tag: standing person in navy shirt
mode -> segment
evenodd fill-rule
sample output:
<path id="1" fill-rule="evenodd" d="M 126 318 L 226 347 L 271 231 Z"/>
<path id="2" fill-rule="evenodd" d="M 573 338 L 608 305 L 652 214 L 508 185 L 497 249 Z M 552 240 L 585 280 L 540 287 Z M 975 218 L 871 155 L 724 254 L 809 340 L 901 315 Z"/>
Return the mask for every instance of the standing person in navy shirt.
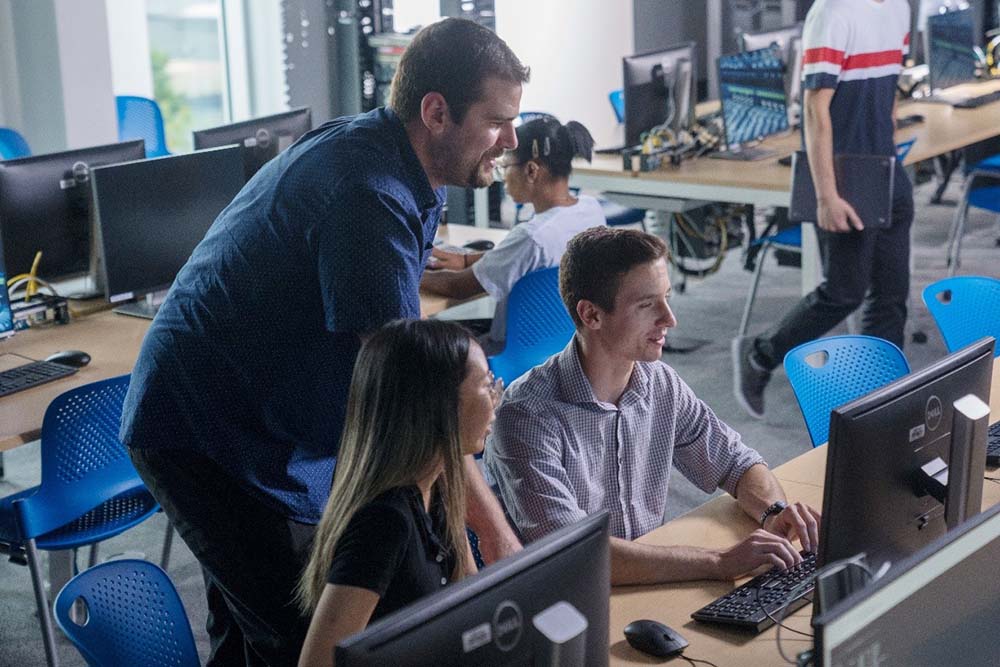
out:
<path id="1" fill-rule="evenodd" d="M 513 127 L 528 71 L 497 35 L 469 21 L 448 18 L 421 31 L 404 54 L 394 79 L 390 107 L 329 122 L 313 131 L 261 169 L 219 217 L 178 276 L 145 339 L 126 400 L 121 435 L 140 474 L 202 566 L 208 599 L 211 664 L 295 664 L 308 626 L 293 600 L 293 591 L 329 493 L 354 361 L 362 338 L 389 320 L 420 317 L 418 286 L 436 232 L 447 184 L 469 187 L 488 186 L 497 158 L 517 145 Z M 521 548 L 471 458 L 467 464 L 468 522 L 481 536 L 486 558 L 491 560 Z"/>
<path id="2" fill-rule="evenodd" d="M 914 215 L 912 186 L 901 164 L 895 170 L 891 227 L 884 229 L 867 229 L 850 204 L 836 190 L 833 156 L 843 154 L 895 156 L 894 119 L 896 82 L 909 46 L 910 9 L 907 0 L 817 0 L 807 15 L 803 33 L 803 74 L 805 143 L 817 196 L 817 229 L 826 279 L 817 289 L 802 299 L 772 330 L 756 338 L 738 338 L 733 343 L 735 394 L 739 403 L 752 417 L 764 417 L 764 391 L 773 370 L 793 347 L 823 335 L 863 304 L 861 332 L 903 346 L 909 287 L 910 228 Z"/>

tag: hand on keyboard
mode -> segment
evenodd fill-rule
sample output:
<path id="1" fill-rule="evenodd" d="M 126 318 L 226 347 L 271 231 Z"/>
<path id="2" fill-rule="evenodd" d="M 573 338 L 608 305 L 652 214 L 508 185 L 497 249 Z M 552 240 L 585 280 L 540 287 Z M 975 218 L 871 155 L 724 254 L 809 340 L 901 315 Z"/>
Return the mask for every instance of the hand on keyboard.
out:
<path id="1" fill-rule="evenodd" d="M 818 542 L 820 515 L 817 511 L 802 502 L 794 502 L 782 511 L 768 518 L 764 524 L 764 528 L 770 532 L 790 540 L 798 539 L 804 551 L 815 553 L 818 549 Z"/>
<path id="2" fill-rule="evenodd" d="M 730 549 L 719 554 L 718 567 L 718 578 L 732 580 L 768 565 L 781 569 L 789 568 L 801 563 L 802 559 L 795 547 L 784 537 L 762 529 L 758 529 L 745 539 Z"/>

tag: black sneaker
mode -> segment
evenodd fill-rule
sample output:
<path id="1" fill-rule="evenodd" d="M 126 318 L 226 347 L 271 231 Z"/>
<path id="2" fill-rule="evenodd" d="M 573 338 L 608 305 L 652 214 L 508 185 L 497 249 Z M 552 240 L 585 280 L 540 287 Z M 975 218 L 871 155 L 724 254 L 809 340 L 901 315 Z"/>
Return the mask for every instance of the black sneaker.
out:
<path id="1" fill-rule="evenodd" d="M 734 337 L 731 345 L 734 373 L 734 395 L 739 405 L 751 416 L 756 419 L 764 419 L 764 390 L 771 377 L 771 372 L 759 367 L 751 358 L 754 338 L 750 336 Z"/>

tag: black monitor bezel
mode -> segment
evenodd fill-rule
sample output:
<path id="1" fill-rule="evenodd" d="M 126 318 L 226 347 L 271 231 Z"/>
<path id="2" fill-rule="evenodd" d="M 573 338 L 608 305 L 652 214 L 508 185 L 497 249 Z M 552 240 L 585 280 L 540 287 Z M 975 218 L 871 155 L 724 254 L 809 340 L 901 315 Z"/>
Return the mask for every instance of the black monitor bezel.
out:
<path id="1" fill-rule="evenodd" d="M 489 566 L 474 576 L 465 579 L 372 623 L 364 630 L 340 642 L 335 649 L 336 664 L 347 663 L 353 655 L 364 664 L 368 653 L 397 638 L 408 634 L 448 613 L 454 608 L 505 585 L 522 573 L 532 569 L 589 538 L 603 536 L 604 543 L 608 541 L 609 521 L 607 512 L 602 511 L 563 528 L 527 546 L 519 553 Z M 606 575 L 610 576 L 610 552 L 604 562 Z M 607 622 L 595 629 L 602 632 L 607 629 Z"/>
<path id="2" fill-rule="evenodd" d="M 643 84 L 633 82 L 635 78 L 634 72 L 639 62 L 650 60 L 655 56 L 666 56 L 677 55 L 679 60 L 686 56 L 691 65 L 690 96 L 688 113 L 686 118 L 674 117 L 673 127 L 688 128 L 695 122 L 695 107 L 697 103 L 698 68 L 697 43 L 693 41 L 687 41 L 664 47 L 622 57 L 624 119 L 625 143 L 626 147 L 638 144 L 638 137 L 651 127 L 635 128 L 637 114 L 634 110 L 635 104 L 629 105 L 629 97 L 635 95 L 629 91 Z M 650 72 L 656 62 L 649 65 Z M 674 95 L 674 91 L 668 91 L 670 95 Z M 628 111 L 633 107 L 633 112 Z"/>
<path id="3" fill-rule="evenodd" d="M 835 541 L 835 528 L 830 518 L 836 514 L 837 494 L 844 494 L 844 489 L 839 489 L 837 457 L 844 455 L 835 444 L 839 433 L 845 428 L 841 425 L 864 416 L 921 389 L 930 383 L 947 377 L 987 357 L 992 361 L 995 341 L 992 337 L 986 337 L 950 354 L 922 369 L 911 373 L 887 385 L 832 410 L 831 415 L 824 484 L 822 519 L 820 523 L 820 535 L 818 561 L 820 566 L 828 564 L 831 560 L 831 541 Z M 979 398 L 988 401 L 989 396 Z"/>
<path id="4" fill-rule="evenodd" d="M 287 111 L 223 125 L 192 131 L 192 138 L 195 151 L 232 145 L 238 145 L 244 153 L 244 159 L 247 181 L 251 178 L 260 166 L 254 156 L 255 147 L 248 147 L 244 144 L 247 139 L 254 138 L 259 129 L 264 128 L 271 130 L 276 126 L 281 126 L 284 122 L 302 121 L 305 130 L 297 136 L 295 140 L 313 129 L 311 107 L 298 107 Z M 276 145 L 274 153 L 278 152 Z"/>
<path id="5" fill-rule="evenodd" d="M 96 168 L 146 159 L 145 143 L 140 139 L 22 157 L 0 162 L 0 198 L 2 198 L 4 172 L 23 169 L 37 169 L 51 162 L 53 180 L 57 184 L 66 179 L 67 169 L 54 169 L 56 164 L 62 166 L 69 162 L 75 163 L 80 162 L 87 165 L 87 173 L 72 187 L 81 188 L 80 195 L 87 205 L 86 238 L 87 247 L 77 259 L 80 266 L 71 270 L 66 269 L 50 272 L 47 268 L 44 248 L 40 267 L 39 276 L 51 282 L 56 282 L 88 275 L 95 271 L 94 256 L 97 249 L 94 225 L 94 218 L 89 180 L 91 171 Z M 10 247 L 9 235 L 13 233 L 9 225 L 3 233 L 3 220 L 9 203 L 0 200 L 0 236 L 7 237 L 6 246 Z M 115 152 L 119 153 L 110 162 L 100 158 Z M 66 230 L 67 221 L 63 220 L 58 223 Z M 52 221 L 46 220 L 35 223 L 50 225 Z M 4 261 L 7 270 L 11 270 L 10 262 Z M 99 156 L 98 163 L 94 163 L 94 156 Z"/>

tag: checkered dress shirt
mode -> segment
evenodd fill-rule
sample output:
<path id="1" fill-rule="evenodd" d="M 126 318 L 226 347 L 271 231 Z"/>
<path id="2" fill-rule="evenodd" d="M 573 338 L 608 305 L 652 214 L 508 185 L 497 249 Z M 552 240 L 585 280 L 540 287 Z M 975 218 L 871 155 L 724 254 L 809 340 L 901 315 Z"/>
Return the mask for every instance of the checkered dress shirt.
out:
<path id="1" fill-rule="evenodd" d="M 631 541 L 662 524 L 672 463 L 693 483 L 708 494 L 719 487 L 734 495 L 738 481 L 746 470 L 764 459 L 741 441 L 740 435 L 718 418 L 679 377 L 673 369 L 661 362 L 638 362 L 618 405 L 598 401 L 581 367 L 575 339 L 565 349 L 512 384 L 505 393 L 484 458 L 488 472 L 498 486 L 506 509 L 525 539 L 530 541 L 600 510 L 609 510 L 611 535 Z"/>

